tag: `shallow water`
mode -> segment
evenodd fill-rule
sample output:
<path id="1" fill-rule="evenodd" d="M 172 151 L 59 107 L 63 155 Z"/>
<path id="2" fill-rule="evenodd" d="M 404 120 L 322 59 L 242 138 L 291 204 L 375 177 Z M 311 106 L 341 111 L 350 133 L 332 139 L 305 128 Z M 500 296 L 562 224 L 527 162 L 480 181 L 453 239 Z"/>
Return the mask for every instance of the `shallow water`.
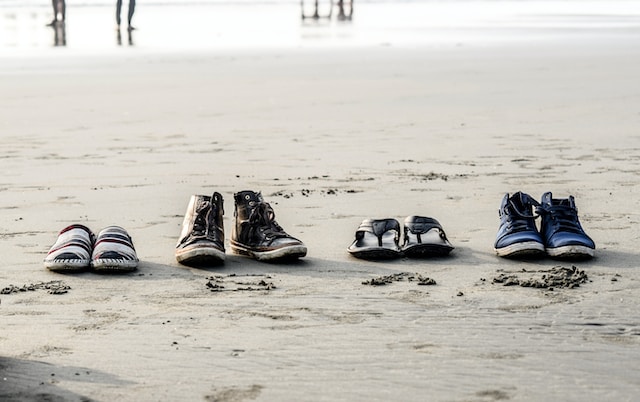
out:
<path id="1" fill-rule="evenodd" d="M 45 26 L 51 19 L 50 5 L 47 1 L 33 0 L 19 3 L 11 0 L 0 0 L 0 49 L 4 56 L 39 54 L 55 48 L 58 55 L 63 47 L 67 53 L 91 54 L 118 51 L 123 47 L 155 52 L 206 51 L 219 49 L 264 48 L 395 46 L 403 47 L 457 45 L 473 42 L 492 43 L 510 41 L 530 41 L 553 40 L 561 36 L 616 34 L 640 29 L 640 3 L 628 0 L 608 1 L 384 1 L 356 2 L 352 19 L 339 20 L 336 8 L 331 19 L 302 19 L 300 3 L 291 1 L 243 1 L 239 3 L 212 0 L 184 3 L 166 0 L 138 4 L 133 25 L 138 28 L 129 35 L 126 29 L 115 31 L 114 8 L 109 1 L 98 0 L 67 4 L 67 23 L 55 29 Z M 321 3 L 321 15 L 327 14 L 328 3 Z M 308 6 L 304 13 L 312 14 Z"/>

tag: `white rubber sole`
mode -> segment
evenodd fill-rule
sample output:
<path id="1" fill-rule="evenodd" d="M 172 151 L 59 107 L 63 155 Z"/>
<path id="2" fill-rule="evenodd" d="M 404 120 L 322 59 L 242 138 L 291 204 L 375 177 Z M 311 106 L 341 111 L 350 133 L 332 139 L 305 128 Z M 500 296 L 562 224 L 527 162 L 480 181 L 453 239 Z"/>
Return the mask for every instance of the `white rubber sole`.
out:
<path id="1" fill-rule="evenodd" d="M 296 245 L 284 246 L 277 249 L 266 251 L 255 251 L 248 248 L 237 242 L 231 241 L 231 245 L 232 249 L 235 253 L 248 256 L 260 261 L 292 260 L 306 256 L 307 252 L 306 246 L 302 245 Z"/>
<path id="2" fill-rule="evenodd" d="M 102 271 L 119 272 L 132 271 L 136 269 L 138 264 L 137 260 L 106 259 L 105 259 L 96 259 L 91 262 L 91 265 L 95 271 Z"/>
<path id="3" fill-rule="evenodd" d="M 86 270 L 90 267 L 90 260 L 76 259 L 59 259 L 55 260 L 45 260 L 44 265 L 46 269 L 56 272 L 70 272 Z"/>
<path id="4" fill-rule="evenodd" d="M 549 256 L 554 258 L 563 259 L 584 259 L 593 258 L 595 255 L 595 250 L 591 248 L 585 246 L 577 245 L 571 245 L 567 246 L 553 248 L 547 248 L 546 251 Z"/>
<path id="5" fill-rule="evenodd" d="M 177 261 L 182 264 L 188 265 L 189 264 L 202 264 L 223 262 L 226 257 L 225 252 L 216 248 L 210 247 L 195 247 L 184 250 L 176 250 L 175 256 Z"/>
<path id="6" fill-rule="evenodd" d="M 493 248 L 499 257 L 534 257 L 541 256 L 545 254 L 545 249 L 543 244 L 538 242 L 533 241 L 516 243 L 500 248 Z"/>

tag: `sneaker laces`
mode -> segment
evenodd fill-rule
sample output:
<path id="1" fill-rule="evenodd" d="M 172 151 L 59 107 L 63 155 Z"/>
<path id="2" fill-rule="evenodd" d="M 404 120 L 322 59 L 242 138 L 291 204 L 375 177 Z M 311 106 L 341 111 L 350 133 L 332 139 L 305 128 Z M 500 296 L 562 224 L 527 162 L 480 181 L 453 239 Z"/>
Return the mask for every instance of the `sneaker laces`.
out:
<path id="1" fill-rule="evenodd" d="M 508 201 L 508 203 L 502 212 L 510 217 L 510 226 L 513 231 L 525 231 L 530 229 L 530 219 L 535 219 L 540 215 L 529 213 L 531 206 L 541 207 L 537 201 L 526 194 L 521 194 L 520 198 L 521 202 L 521 206 L 514 202 L 512 196 Z M 526 208 L 527 210 L 523 212 L 522 208 Z"/>
<path id="2" fill-rule="evenodd" d="M 249 219 L 249 224 L 252 226 L 258 226 L 267 239 L 271 240 L 277 238 L 290 237 L 279 224 L 275 220 L 275 212 L 268 202 L 259 202 L 251 212 Z"/>
<path id="3" fill-rule="evenodd" d="M 578 224 L 577 210 L 574 206 L 561 204 L 559 205 L 544 205 L 538 206 L 537 211 L 540 215 L 544 215 L 553 221 L 556 231 L 570 232 L 575 233 L 582 233 L 582 231 Z"/>
<path id="4" fill-rule="evenodd" d="M 208 212 L 213 209 L 213 204 L 206 202 L 202 202 L 198 207 L 194 221 L 192 232 L 196 237 L 207 237 L 209 233 L 209 227 L 212 226 L 208 224 Z"/>

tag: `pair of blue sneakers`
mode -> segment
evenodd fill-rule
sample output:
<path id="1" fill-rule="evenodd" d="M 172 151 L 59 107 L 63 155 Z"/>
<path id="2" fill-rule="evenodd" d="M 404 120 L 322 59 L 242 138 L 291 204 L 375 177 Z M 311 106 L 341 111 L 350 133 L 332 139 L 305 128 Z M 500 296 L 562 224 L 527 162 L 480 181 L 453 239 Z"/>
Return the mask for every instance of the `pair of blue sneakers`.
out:
<path id="1" fill-rule="evenodd" d="M 575 201 L 573 196 L 563 199 L 554 199 L 551 192 L 544 193 L 540 204 L 526 193 L 518 192 L 510 196 L 506 194 L 503 198 L 499 212 L 500 224 L 494 248 L 498 256 L 512 258 L 534 258 L 546 254 L 553 258 L 564 259 L 589 259 L 595 255 L 595 243 L 584 231 L 579 221 Z M 540 231 L 537 229 L 535 219 L 541 217 Z"/>

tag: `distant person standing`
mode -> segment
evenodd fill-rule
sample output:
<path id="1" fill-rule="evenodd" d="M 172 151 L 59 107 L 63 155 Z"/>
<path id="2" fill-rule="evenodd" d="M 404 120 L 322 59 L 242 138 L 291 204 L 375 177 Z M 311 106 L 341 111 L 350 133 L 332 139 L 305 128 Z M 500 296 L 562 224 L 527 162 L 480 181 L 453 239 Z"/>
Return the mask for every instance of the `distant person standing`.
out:
<path id="1" fill-rule="evenodd" d="M 52 0 L 53 14 L 53 19 L 49 25 L 53 26 L 59 21 L 64 23 L 66 14 L 66 7 L 65 0 Z"/>
<path id="2" fill-rule="evenodd" d="M 128 27 L 128 32 L 135 29 L 131 24 L 132 19 L 135 9 L 135 0 L 129 0 L 127 19 Z M 120 29 L 121 23 L 121 16 L 122 0 L 117 0 L 116 9 L 116 16 L 117 28 Z"/>

